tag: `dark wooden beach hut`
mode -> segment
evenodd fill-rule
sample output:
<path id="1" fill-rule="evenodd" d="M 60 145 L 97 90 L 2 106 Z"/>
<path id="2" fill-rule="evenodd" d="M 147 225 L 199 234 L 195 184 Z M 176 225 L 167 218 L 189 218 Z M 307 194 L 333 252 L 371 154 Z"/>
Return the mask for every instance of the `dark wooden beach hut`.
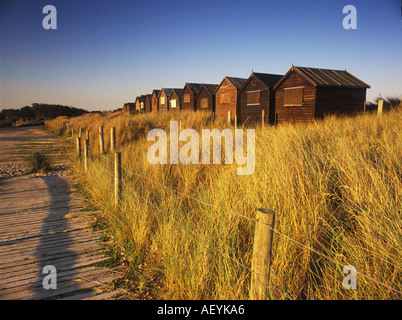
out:
<path id="1" fill-rule="evenodd" d="M 152 100 L 152 94 L 149 94 L 145 95 L 144 111 L 147 113 L 151 112 L 151 110 L 152 104 L 151 106 Z"/>
<path id="2" fill-rule="evenodd" d="M 165 112 L 169 110 L 168 107 L 169 107 L 168 102 L 168 98 L 173 88 L 162 88 L 159 93 L 158 100 L 159 98 L 159 111 L 161 112 Z"/>
<path id="3" fill-rule="evenodd" d="M 202 83 L 186 83 L 183 89 L 181 100 L 181 110 L 186 111 L 184 110 L 188 110 L 195 111 L 197 108 L 197 96 L 202 87 Z"/>
<path id="4" fill-rule="evenodd" d="M 135 111 L 135 103 L 133 102 L 127 102 L 129 103 L 125 103 L 123 110 L 123 111 L 127 112 L 131 112 Z"/>
<path id="5" fill-rule="evenodd" d="M 151 101 L 151 112 L 157 112 L 159 109 L 159 101 L 158 97 L 160 92 L 160 90 L 153 90 Z"/>
<path id="6" fill-rule="evenodd" d="M 196 110 L 207 111 L 215 112 L 215 92 L 218 87 L 218 84 L 202 84 L 202 86 L 197 96 Z"/>
<path id="7" fill-rule="evenodd" d="M 178 112 L 181 110 L 181 98 L 183 90 L 184 89 L 172 89 L 172 90 L 168 98 L 168 109 L 169 111 Z"/>
<path id="8" fill-rule="evenodd" d="M 264 109 L 264 122 L 273 124 L 275 116 L 275 100 L 274 87 L 278 81 L 284 76 L 282 75 L 263 73 L 257 73 L 252 71 L 251 75 L 244 84 L 240 93 L 240 107 L 237 111 L 237 118 L 239 123 L 249 123 L 260 122 L 261 124 L 263 111 Z"/>
<path id="9" fill-rule="evenodd" d="M 240 107 L 240 90 L 247 80 L 246 78 L 242 78 L 230 77 L 225 76 L 219 85 L 216 91 L 215 108 L 215 117 L 218 119 L 227 120 L 229 111 L 230 111 L 230 119 L 234 120 L 238 110 Z"/>
<path id="10" fill-rule="evenodd" d="M 293 122 L 299 122 L 303 123 L 322 118 L 327 114 L 345 114 L 349 115 L 358 113 L 363 111 L 366 98 L 366 91 L 370 86 L 345 70 L 337 70 L 292 66 L 288 72 L 282 77 L 274 87 L 276 96 L 276 123 Z"/>

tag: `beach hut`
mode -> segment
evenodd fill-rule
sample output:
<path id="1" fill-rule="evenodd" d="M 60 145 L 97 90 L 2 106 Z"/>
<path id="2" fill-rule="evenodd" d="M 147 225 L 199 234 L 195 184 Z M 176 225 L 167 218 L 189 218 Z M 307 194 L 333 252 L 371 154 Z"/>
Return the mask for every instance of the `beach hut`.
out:
<path id="1" fill-rule="evenodd" d="M 188 110 L 195 111 L 197 108 L 197 104 L 196 106 L 197 100 L 197 96 L 202 87 L 202 83 L 186 83 L 183 89 L 181 100 L 181 110 Z"/>
<path id="2" fill-rule="evenodd" d="M 292 66 L 288 72 L 279 80 L 275 86 L 276 101 L 275 122 L 280 123 L 289 122 L 293 123 L 302 122 L 311 122 L 315 119 L 321 119 L 327 114 L 345 114 L 349 115 L 358 113 L 363 111 L 366 100 L 366 91 L 370 86 L 345 70 L 339 70 Z"/>
<path id="3" fill-rule="evenodd" d="M 239 123 L 246 123 L 262 122 L 262 114 L 264 114 L 264 122 L 274 123 L 275 111 L 275 100 L 274 87 L 278 81 L 282 78 L 282 75 L 263 73 L 257 73 L 252 71 L 251 75 L 244 84 L 240 93 L 240 107 L 237 111 L 237 118 Z"/>
<path id="4" fill-rule="evenodd" d="M 218 87 L 218 84 L 202 84 L 202 86 L 197 96 L 196 109 L 196 110 L 207 111 L 215 112 L 215 92 Z"/>
<path id="5" fill-rule="evenodd" d="M 247 80 L 246 78 L 242 78 L 230 77 L 225 76 L 219 85 L 216 91 L 215 108 L 215 118 L 224 120 L 228 119 L 229 111 L 231 120 L 234 120 L 236 115 L 237 115 L 237 111 L 240 107 L 240 91 L 242 87 Z"/>
<path id="6" fill-rule="evenodd" d="M 158 97 L 160 92 L 160 90 L 153 90 L 151 101 L 151 112 L 157 112 L 159 109 L 159 101 Z"/>
<path id="7" fill-rule="evenodd" d="M 179 112 L 181 109 L 181 98 L 183 90 L 184 89 L 172 89 L 172 90 L 169 96 L 168 97 L 168 110 L 170 111 Z"/>

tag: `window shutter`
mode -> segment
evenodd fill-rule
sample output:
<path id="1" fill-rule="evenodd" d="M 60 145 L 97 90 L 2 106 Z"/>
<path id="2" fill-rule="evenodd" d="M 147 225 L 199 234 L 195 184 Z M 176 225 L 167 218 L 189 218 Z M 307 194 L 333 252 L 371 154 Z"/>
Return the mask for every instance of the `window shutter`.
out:
<path id="1" fill-rule="evenodd" d="M 201 98 L 201 108 L 208 108 L 208 99 L 207 97 L 205 98 Z"/>
<path id="2" fill-rule="evenodd" d="M 248 91 L 247 94 L 247 105 L 259 105 L 260 103 L 260 95 L 261 91 L 259 90 L 257 91 Z"/>
<path id="3" fill-rule="evenodd" d="M 184 98 L 183 99 L 184 103 L 189 103 L 191 98 L 189 93 L 185 94 L 184 93 Z"/>
<path id="4" fill-rule="evenodd" d="M 303 104 L 303 87 L 296 87 L 294 88 L 285 88 L 284 91 L 284 106 L 302 106 Z"/>

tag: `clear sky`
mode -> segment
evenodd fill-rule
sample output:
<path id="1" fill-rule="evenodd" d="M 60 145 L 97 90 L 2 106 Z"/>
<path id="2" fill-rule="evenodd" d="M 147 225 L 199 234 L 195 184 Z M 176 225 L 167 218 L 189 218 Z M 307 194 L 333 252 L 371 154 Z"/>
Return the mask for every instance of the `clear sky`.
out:
<path id="1" fill-rule="evenodd" d="M 0 0 L 0 108 L 18 108 L 35 103 L 55 103 L 93 110 L 108 110 L 122 107 L 124 102 L 133 102 L 137 96 L 162 87 L 183 88 L 186 82 L 220 83 L 224 76 L 249 77 L 252 69 L 257 72 L 285 74 L 292 65 L 346 70 L 372 86 L 367 92 L 367 101 L 373 101 L 380 93 L 383 97 L 402 95 L 402 21 L 400 0 L 302 0 L 292 1 L 217 0 L 187 1 L 159 0 L 124 1 L 86 0 Z M 46 16 L 41 10 L 49 3 L 57 8 L 57 30 L 45 30 L 41 22 Z M 345 16 L 342 12 L 344 5 L 355 5 L 357 12 L 357 29 L 343 29 L 342 22 Z"/>

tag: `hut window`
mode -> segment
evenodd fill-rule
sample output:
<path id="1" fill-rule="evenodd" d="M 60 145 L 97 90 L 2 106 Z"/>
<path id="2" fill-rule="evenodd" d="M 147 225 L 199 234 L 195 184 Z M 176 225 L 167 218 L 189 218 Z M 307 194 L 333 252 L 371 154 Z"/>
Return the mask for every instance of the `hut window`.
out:
<path id="1" fill-rule="evenodd" d="M 140 104 L 140 108 L 143 109 L 144 107 L 144 102 L 141 102 Z"/>
<path id="2" fill-rule="evenodd" d="M 230 103 L 231 101 L 231 97 L 230 93 L 221 93 L 220 96 L 220 103 Z"/>
<path id="3" fill-rule="evenodd" d="M 161 96 L 160 101 L 161 104 L 165 104 L 166 102 L 166 97 L 162 97 Z"/>
<path id="4" fill-rule="evenodd" d="M 170 100 L 170 108 L 176 108 L 176 99 L 172 100 Z"/>
<path id="5" fill-rule="evenodd" d="M 208 108 L 208 99 L 207 97 L 205 98 L 201 98 L 201 106 L 199 107 L 204 108 Z"/>
<path id="6" fill-rule="evenodd" d="M 257 90 L 255 91 L 248 91 L 247 94 L 247 104 L 248 106 L 253 105 L 260 105 L 260 96 L 261 90 Z"/>
<path id="7" fill-rule="evenodd" d="M 184 103 L 189 103 L 190 101 L 190 94 L 188 93 L 186 94 L 184 94 L 184 98 L 183 99 Z"/>
<path id="8" fill-rule="evenodd" d="M 303 104 L 303 88 L 305 87 L 293 87 L 291 88 L 284 88 L 284 106 L 302 106 Z"/>

